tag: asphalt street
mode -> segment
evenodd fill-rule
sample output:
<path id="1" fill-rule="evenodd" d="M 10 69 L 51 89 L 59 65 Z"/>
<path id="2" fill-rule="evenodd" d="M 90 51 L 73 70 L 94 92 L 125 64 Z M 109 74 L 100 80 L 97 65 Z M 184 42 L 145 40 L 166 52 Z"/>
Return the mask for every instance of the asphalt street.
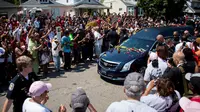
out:
<path id="1" fill-rule="evenodd" d="M 91 102 L 98 112 L 105 112 L 105 111 L 110 104 L 115 101 L 120 101 L 126 98 L 123 92 L 123 87 L 121 83 L 119 83 L 107 80 L 101 79 L 97 72 L 97 67 L 96 63 L 92 63 L 86 62 L 86 63 L 76 66 L 70 71 L 62 71 L 58 73 L 52 71 L 49 75 L 49 79 L 47 81 L 45 78 L 45 82 L 50 82 L 53 86 L 49 93 L 50 98 L 46 104 L 46 106 L 54 112 L 58 111 L 58 107 L 62 104 L 66 106 L 68 112 L 71 112 L 72 109 L 69 107 L 72 92 L 76 90 L 77 87 L 81 87 L 84 88 Z M 1 97 L 0 98 L 0 108 L 2 111 L 3 104 L 5 100 L 5 96 Z M 10 112 L 12 112 L 12 109 L 10 109 Z"/>

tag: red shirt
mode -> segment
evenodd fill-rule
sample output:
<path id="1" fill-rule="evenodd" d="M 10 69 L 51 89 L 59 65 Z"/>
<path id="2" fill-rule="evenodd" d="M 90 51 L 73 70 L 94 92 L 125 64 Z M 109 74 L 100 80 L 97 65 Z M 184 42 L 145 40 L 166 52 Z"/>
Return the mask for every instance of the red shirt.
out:
<path id="1" fill-rule="evenodd" d="M 199 102 L 200 104 L 200 96 L 195 96 L 197 97 L 193 97 L 189 100 Z"/>
<path id="2" fill-rule="evenodd" d="M 193 97 L 189 100 L 194 101 L 200 103 L 200 96 L 196 96 L 194 97 Z M 184 112 L 182 108 L 181 107 L 180 112 Z"/>
<path id="3" fill-rule="evenodd" d="M 97 23 L 99 27 L 101 23 L 101 20 L 99 19 L 96 21 Z"/>
<path id="4" fill-rule="evenodd" d="M 20 41 L 24 43 L 25 45 L 26 43 L 26 39 L 27 35 L 26 34 L 28 33 L 25 32 L 23 33 L 22 34 Z"/>

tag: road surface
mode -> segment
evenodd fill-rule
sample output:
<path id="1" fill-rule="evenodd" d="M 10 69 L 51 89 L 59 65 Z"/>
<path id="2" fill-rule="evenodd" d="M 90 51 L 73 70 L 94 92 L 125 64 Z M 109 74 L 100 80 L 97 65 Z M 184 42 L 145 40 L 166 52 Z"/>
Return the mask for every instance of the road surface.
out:
<path id="1" fill-rule="evenodd" d="M 68 71 L 66 72 L 62 71 L 59 73 L 52 72 L 49 76 L 49 80 L 45 80 L 45 82 L 50 82 L 53 86 L 50 92 L 49 91 L 49 96 L 50 98 L 46 104 L 46 106 L 54 112 L 58 110 L 59 105 L 61 104 L 65 105 L 68 111 L 69 112 L 71 112 L 71 109 L 69 105 L 72 92 L 76 90 L 77 87 L 81 87 L 84 88 L 91 102 L 98 112 L 104 112 L 111 103 L 115 101 L 120 101 L 124 99 L 125 99 L 125 95 L 123 92 L 123 86 L 119 83 L 110 83 L 113 81 L 105 80 L 101 79 L 99 75 L 97 73 L 97 67 L 95 63 L 91 63 L 87 62 L 84 64 L 79 64 L 79 66 L 75 67 L 73 67 L 72 71 Z M 2 111 L 2 107 L 5 100 L 5 96 L 1 97 L 0 98 L 0 108 Z M 12 112 L 12 109 L 10 109 L 10 112 Z"/>

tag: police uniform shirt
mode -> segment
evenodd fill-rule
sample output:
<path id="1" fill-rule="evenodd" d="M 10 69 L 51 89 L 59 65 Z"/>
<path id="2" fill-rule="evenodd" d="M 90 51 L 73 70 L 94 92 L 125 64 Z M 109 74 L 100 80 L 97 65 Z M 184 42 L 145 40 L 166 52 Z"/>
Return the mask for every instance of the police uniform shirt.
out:
<path id="1" fill-rule="evenodd" d="M 24 76 L 23 76 L 20 74 L 16 75 L 11 81 L 8 89 L 7 96 L 5 96 L 9 99 L 13 100 L 13 106 L 14 104 L 13 111 L 14 112 L 22 112 L 22 106 L 26 98 L 28 98 L 28 94 L 29 88 L 32 83 L 37 80 L 37 78 L 35 74 L 36 73 L 29 73 L 27 80 Z"/>

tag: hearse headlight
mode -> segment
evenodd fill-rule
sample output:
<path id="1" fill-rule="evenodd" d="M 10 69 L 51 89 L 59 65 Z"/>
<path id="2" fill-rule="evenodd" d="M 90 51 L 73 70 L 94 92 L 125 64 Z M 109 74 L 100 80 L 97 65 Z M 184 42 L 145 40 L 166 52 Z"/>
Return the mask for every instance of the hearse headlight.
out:
<path id="1" fill-rule="evenodd" d="M 99 57 L 101 57 L 106 53 L 104 52 L 100 54 Z"/>
<path id="2" fill-rule="evenodd" d="M 133 60 L 129 62 L 124 65 L 121 71 L 122 72 L 126 72 L 130 70 L 131 64 L 136 60 Z"/>

